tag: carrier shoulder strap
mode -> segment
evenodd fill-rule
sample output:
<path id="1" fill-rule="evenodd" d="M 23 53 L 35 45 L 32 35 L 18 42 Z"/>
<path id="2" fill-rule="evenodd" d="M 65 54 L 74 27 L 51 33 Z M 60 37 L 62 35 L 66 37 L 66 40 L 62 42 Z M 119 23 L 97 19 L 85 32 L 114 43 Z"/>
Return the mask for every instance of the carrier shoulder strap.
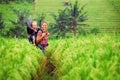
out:
<path id="1" fill-rule="evenodd" d="M 41 31 L 43 33 L 42 29 L 41 28 L 37 28 L 37 32 L 35 34 L 35 44 L 38 45 L 37 41 L 36 43 L 36 38 L 39 31 Z"/>
<path id="2" fill-rule="evenodd" d="M 43 32 L 41 28 L 37 28 L 37 32 L 36 35 L 40 30 L 43 34 Z"/>

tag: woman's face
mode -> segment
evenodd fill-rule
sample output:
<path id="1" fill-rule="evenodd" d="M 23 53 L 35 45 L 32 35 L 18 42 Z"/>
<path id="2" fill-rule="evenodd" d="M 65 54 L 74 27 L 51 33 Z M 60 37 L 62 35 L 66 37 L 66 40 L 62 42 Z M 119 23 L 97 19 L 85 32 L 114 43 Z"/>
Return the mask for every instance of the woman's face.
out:
<path id="1" fill-rule="evenodd" d="M 47 29 L 48 24 L 46 23 L 42 23 L 42 26 L 41 27 L 44 32 L 48 30 Z"/>

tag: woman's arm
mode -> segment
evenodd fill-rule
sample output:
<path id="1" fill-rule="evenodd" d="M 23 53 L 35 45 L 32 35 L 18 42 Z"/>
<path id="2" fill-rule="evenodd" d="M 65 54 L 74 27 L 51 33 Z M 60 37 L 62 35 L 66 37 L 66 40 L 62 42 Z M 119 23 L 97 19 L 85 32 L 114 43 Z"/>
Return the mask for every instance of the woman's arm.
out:
<path id="1" fill-rule="evenodd" d="M 39 34 L 38 32 L 36 39 L 37 44 L 46 34 L 47 33 L 40 33 L 43 35 L 39 35 Z"/>

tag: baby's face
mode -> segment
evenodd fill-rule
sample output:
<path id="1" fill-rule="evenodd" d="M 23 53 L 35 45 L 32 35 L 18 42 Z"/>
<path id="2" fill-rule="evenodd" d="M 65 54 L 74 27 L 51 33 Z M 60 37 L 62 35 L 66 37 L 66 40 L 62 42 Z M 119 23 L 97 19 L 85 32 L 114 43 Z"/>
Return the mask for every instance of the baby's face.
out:
<path id="1" fill-rule="evenodd" d="M 37 23 L 35 22 L 32 23 L 32 28 L 35 28 L 33 29 L 37 28 Z"/>

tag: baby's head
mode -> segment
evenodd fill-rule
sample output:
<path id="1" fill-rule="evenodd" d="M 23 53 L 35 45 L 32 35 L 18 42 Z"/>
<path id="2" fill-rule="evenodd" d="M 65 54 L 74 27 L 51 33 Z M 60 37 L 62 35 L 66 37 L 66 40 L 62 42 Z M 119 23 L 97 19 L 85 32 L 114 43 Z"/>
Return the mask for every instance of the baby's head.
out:
<path id="1" fill-rule="evenodd" d="M 32 28 L 35 29 L 37 28 L 37 23 L 38 22 L 34 21 L 32 23 Z"/>

